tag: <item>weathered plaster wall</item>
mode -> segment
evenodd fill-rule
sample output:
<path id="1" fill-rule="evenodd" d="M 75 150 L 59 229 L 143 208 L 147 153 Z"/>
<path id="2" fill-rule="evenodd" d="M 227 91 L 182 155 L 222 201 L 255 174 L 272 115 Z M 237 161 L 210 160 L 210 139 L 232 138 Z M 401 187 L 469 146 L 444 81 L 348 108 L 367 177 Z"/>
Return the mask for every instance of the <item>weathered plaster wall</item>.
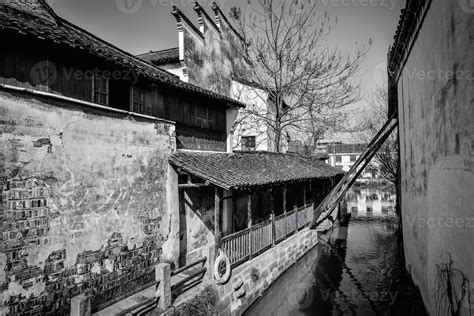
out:
<path id="1" fill-rule="evenodd" d="M 214 243 L 214 221 L 215 191 L 214 187 L 205 187 L 201 188 L 185 189 L 179 194 L 182 201 L 182 207 L 180 211 L 181 225 L 180 233 L 181 251 L 181 263 L 185 262 L 189 263 L 195 259 L 197 259 L 193 253 L 198 249 L 208 245 Z"/>
<path id="2" fill-rule="evenodd" d="M 177 180 L 167 161 L 172 150 L 174 125 L 162 122 L 142 122 L 95 113 L 79 108 L 54 106 L 29 97 L 0 92 L 0 172 L 2 232 L 0 264 L 1 303 L 4 314 L 34 311 L 41 313 L 68 313 L 70 298 L 80 293 L 90 295 L 93 308 L 154 281 L 153 265 L 161 259 L 177 260 L 178 250 L 177 232 L 178 228 L 177 192 L 170 189 Z"/>
<path id="3" fill-rule="evenodd" d="M 183 20 L 183 55 L 189 82 L 210 90 L 229 96 L 231 95 L 232 81 L 233 74 L 244 72 L 244 64 L 240 57 L 232 47 L 236 42 L 235 35 L 223 22 L 221 25 L 221 33 L 204 17 L 206 26 L 203 34 L 204 38 L 197 35 L 187 23 Z"/>
<path id="4" fill-rule="evenodd" d="M 447 261 L 447 256 L 439 257 L 444 253 L 449 252 L 454 260 L 454 265 L 474 281 L 474 197 L 474 126 L 472 86 L 474 20 L 472 14 L 462 11 L 458 1 L 433 0 L 398 82 L 398 91 L 400 126 L 400 135 L 403 230 L 407 264 L 416 283 L 420 287 L 425 303 L 431 314 L 436 314 L 434 293 L 436 288 L 437 275 L 436 264 Z"/>

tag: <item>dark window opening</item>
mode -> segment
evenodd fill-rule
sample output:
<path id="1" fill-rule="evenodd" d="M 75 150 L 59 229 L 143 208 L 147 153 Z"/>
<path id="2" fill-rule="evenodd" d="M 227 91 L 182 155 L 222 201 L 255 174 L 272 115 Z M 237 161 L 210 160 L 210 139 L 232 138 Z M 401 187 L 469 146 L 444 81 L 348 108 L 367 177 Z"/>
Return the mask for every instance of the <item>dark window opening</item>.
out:
<path id="1" fill-rule="evenodd" d="M 342 162 L 342 156 L 338 155 L 335 156 L 335 161 L 338 162 Z"/>
<path id="2" fill-rule="evenodd" d="M 132 111 L 134 112 L 141 113 L 145 113 L 145 109 L 144 105 L 145 101 L 145 95 L 144 91 L 140 87 L 134 86 L 132 89 Z"/>
<path id="3" fill-rule="evenodd" d="M 256 150 L 256 137 L 254 136 L 242 136 L 241 138 L 242 150 L 247 151 L 252 151 Z"/>
<path id="4" fill-rule="evenodd" d="M 104 105 L 108 105 L 110 103 L 108 102 L 109 94 L 108 79 L 96 75 L 94 76 L 93 85 L 93 99 L 94 103 L 96 103 Z"/>
<path id="5" fill-rule="evenodd" d="M 214 122 L 212 118 L 212 111 L 210 111 L 209 106 L 205 106 L 201 105 L 200 106 L 196 106 L 195 111 L 195 116 L 196 126 L 206 129 L 214 129 Z"/>
<path id="6" fill-rule="evenodd" d="M 350 158 L 350 162 L 355 162 L 357 158 L 356 155 L 351 155 Z"/>

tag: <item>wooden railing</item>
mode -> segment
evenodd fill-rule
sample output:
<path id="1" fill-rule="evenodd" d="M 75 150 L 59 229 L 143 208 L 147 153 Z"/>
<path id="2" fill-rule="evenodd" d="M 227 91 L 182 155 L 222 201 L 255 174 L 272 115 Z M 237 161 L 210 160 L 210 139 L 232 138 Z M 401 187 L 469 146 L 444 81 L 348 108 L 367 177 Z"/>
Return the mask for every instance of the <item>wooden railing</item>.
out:
<path id="1" fill-rule="evenodd" d="M 246 229 L 230 235 L 223 237 L 220 242 L 220 249 L 228 256 L 232 266 L 234 267 L 271 247 L 275 244 L 283 240 L 296 231 L 308 225 L 312 218 L 313 204 L 311 203 L 275 217 L 274 220 L 270 219 Z"/>
<path id="2" fill-rule="evenodd" d="M 228 256 L 230 261 L 232 265 L 236 265 L 248 259 L 250 255 L 250 229 L 245 229 L 245 230 L 226 236 L 222 238 L 220 246 L 223 252 Z"/>

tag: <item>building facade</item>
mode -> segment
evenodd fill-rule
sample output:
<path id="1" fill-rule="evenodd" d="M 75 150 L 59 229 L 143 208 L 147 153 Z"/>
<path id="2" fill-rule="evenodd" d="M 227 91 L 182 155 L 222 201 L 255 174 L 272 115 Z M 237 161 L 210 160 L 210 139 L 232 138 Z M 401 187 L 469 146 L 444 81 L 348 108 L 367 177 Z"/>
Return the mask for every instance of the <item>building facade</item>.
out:
<path id="1" fill-rule="evenodd" d="M 275 114 L 275 107 L 268 89 L 260 86 L 250 78 L 249 64 L 238 52 L 235 45 L 245 45 L 242 37 L 235 29 L 216 3 L 212 4 L 213 19 L 203 7 L 196 3 L 194 9 L 197 15 L 197 26 L 179 8 L 174 7 L 172 14 L 176 19 L 178 35 L 178 47 L 157 51 L 152 51 L 136 56 L 151 63 L 162 69 L 179 76 L 181 80 L 227 96 L 246 104 L 246 108 L 240 109 L 232 125 L 233 138 L 231 150 L 250 150 L 275 151 L 274 132 L 268 122 Z M 286 152 L 288 146 L 286 137 L 282 137 L 281 152 Z"/>
<path id="2" fill-rule="evenodd" d="M 390 112 L 395 113 L 398 109 L 400 154 L 400 191 L 404 246 L 407 267 L 421 291 L 427 310 L 433 315 L 451 308 L 461 315 L 469 315 L 472 311 L 472 295 L 469 302 L 463 289 L 463 276 L 472 283 L 466 285 L 471 291 L 474 278 L 474 249 L 472 243 L 474 239 L 473 219 L 474 157 L 473 143 L 474 128 L 472 84 L 474 19 L 469 1 L 409 1 L 402 13 L 395 40 L 388 57 Z M 455 272 L 450 276 L 454 285 L 450 293 L 459 293 L 460 306 L 453 306 L 448 299 L 451 294 L 438 291 L 446 286 L 440 278 L 439 265 L 450 261 Z"/>
<path id="3" fill-rule="evenodd" d="M 83 295 L 90 298 L 92 311 L 101 310 L 116 301 L 156 284 L 155 265 L 170 262 L 174 269 L 202 256 L 202 249 L 216 248 L 227 253 L 234 266 L 258 255 L 291 235 L 296 235 L 310 221 L 313 208 L 342 176 L 342 172 L 314 159 L 274 153 L 231 152 L 233 147 L 232 130 L 239 109 L 245 105 L 229 96 L 191 83 L 191 70 L 187 81 L 152 64 L 129 54 L 59 17 L 43 0 L 35 2 L 10 2 L 0 4 L 0 34 L 6 45 L 0 52 L 0 187 L 2 191 L 0 209 L 2 228 L 0 247 L 1 313 L 6 314 L 69 314 L 72 297 Z M 249 256 L 240 257 L 241 252 L 229 246 L 240 236 L 248 236 L 248 242 L 262 240 L 256 233 L 266 233 L 267 239 L 256 248 L 245 248 Z M 206 40 L 194 30 L 192 36 Z M 276 200 L 272 205 L 265 202 L 267 198 Z M 232 87 L 227 79 L 221 86 Z"/>

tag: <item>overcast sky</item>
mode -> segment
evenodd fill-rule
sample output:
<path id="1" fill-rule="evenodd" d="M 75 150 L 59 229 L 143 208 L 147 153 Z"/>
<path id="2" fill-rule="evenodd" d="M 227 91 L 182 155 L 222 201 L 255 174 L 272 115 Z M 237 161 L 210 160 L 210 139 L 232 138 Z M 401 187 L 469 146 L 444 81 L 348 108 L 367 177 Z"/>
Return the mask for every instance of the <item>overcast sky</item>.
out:
<path id="1" fill-rule="evenodd" d="M 193 9 L 195 1 L 185 0 L 48 0 L 57 14 L 77 25 L 130 53 L 136 54 L 178 46 L 178 37 L 175 18 L 171 14 L 172 6 L 177 5 L 197 26 L 197 17 Z M 330 43 L 347 52 L 352 52 L 356 43 L 365 44 L 372 38 L 372 46 L 360 74 L 362 83 L 363 93 L 368 96 L 376 85 L 383 83 L 388 47 L 392 44 L 401 9 L 405 6 L 405 0 L 319 0 L 321 11 L 326 10 L 331 17 L 337 17 L 338 23 L 328 39 Z M 232 6 L 246 5 L 247 0 L 215 0 L 226 14 Z M 211 7 L 213 0 L 202 0 L 198 1 L 208 12 L 213 17 Z M 362 115 L 366 109 L 363 102 L 350 107 Z M 344 140 L 350 140 L 347 135 L 340 137 Z"/>

